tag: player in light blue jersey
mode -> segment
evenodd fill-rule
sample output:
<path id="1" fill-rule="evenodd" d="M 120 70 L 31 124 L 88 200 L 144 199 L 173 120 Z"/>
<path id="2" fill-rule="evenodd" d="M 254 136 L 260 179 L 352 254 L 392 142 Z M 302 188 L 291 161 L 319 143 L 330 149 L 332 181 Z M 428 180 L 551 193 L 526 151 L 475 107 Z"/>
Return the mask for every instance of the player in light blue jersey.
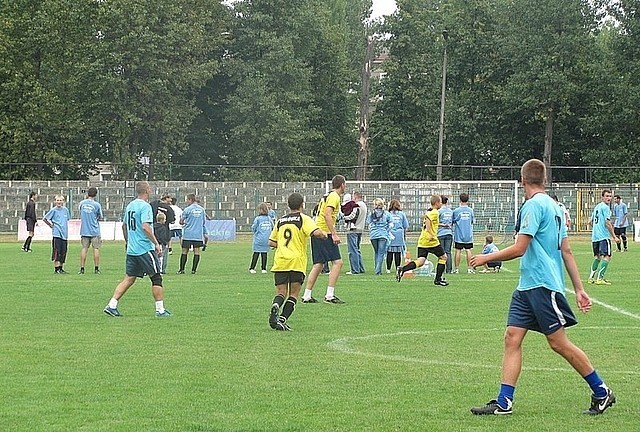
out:
<path id="1" fill-rule="evenodd" d="M 520 257 L 520 280 L 512 296 L 504 341 L 504 353 L 502 367 L 502 382 L 497 398 L 480 407 L 471 408 L 471 412 L 476 415 L 504 415 L 512 413 L 515 387 L 522 368 L 522 343 L 529 329 L 544 334 L 550 347 L 564 358 L 586 381 L 592 392 L 590 408 L 583 412 L 590 415 L 600 415 L 617 401 L 613 392 L 607 387 L 593 367 L 587 355 L 569 340 L 565 328 L 578 323 L 564 294 L 564 268 L 570 276 L 578 307 L 583 312 L 589 311 L 593 303 L 583 288 L 576 262 L 570 247 L 562 210 L 545 192 L 546 168 L 542 161 L 532 158 L 521 167 L 521 181 L 527 200 L 521 209 L 521 228 L 515 244 L 501 251 L 471 258 L 472 265 L 481 266 L 489 262 L 510 260 Z M 544 382 L 537 385 L 541 388 L 549 388 L 548 383 Z"/>
<path id="2" fill-rule="evenodd" d="M 468 193 L 460 193 L 460 206 L 453 211 L 453 227 L 455 255 L 454 261 L 455 265 L 454 273 L 458 273 L 461 257 L 462 250 L 465 251 L 468 273 L 474 273 L 474 270 L 470 263 L 471 251 L 473 247 L 473 233 L 474 211 L 468 204 L 469 198 Z"/>
<path id="3" fill-rule="evenodd" d="M 591 267 L 588 282 L 600 285 L 610 285 L 610 282 L 605 279 L 604 276 L 608 268 L 612 252 L 611 237 L 617 244 L 621 241 L 616 235 L 611 221 L 612 213 L 610 206 L 612 198 L 612 193 L 609 189 L 604 189 L 601 194 L 601 201 L 594 209 L 591 216 L 592 232 L 592 246 L 594 257 Z"/>
<path id="4" fill-rule="evenodd" d="M 54 272 L 57 274 L 63 274 L 67 273 L 63 268 L 67 256 L 68 223 L 70 219 L 70 214 L 68 209 L 64 206 L 65 198 L 61 195 L 55 195 L 55 206 L 47 212 L 42 221 L 52 228 L 52 259 L 55 267 Z"/>
<path id="5" fill-rule="evenodd" d="M 124 238 L 126 242 L 126 276 L 117 286 L 111 299 L 103 311 L 109 316 L 120 317 L 121 315 L 117 307 L 120 299 L 135 282 L 137 278 L 143 278 L 146 274 L 150 277 L 152 285 L 152 294 L 155 300 L 156 317 L 168 317 L 172 315 L 164 306 L 164 293 L 159 256 L 162 252 L 162 248 L 155 236 L 153 229 L 154 220 L 152 208 L 148 201 L 151 190 L 148 182 L 142 181 L 136 184 L 137 198 L 128 204 L 125 211 L 122 227 Z"/>
<path id="6" fill-rule="evenodd" d="M 445 272 L 448 274 L 453 272 L 451 251 L 453 244 L 453 211 L 448 204 L 448 197 L 441 194 L 442 206 L 439 210 L 439 221 L 437 235 L 439 241 L 443 249 L 447 255 L 447 260 L 445 266 Z"/>
<path id="7" fill-rule="evenodd" d="M 79 203 L 79 209 L 81 224 L 80 232 L 81 238 L 80 269 L 79 274 L 85 274 L 85 265 L 89 246 L 91 245 L 93 249 L 94 269 L 94 273 L 99 274 L 100 270 L 99 266 L 100 260 L 101 235 L 99 221 L 104 219 L 101 204 L 96 201 L 97 191 L 96 187 L 90 187 L 87 192 L 87 198 Z"/>
<path id="8" fill-rule="evenodd" d="M 180 266 L 177 274 L 184 274 L 189 250 L 193 248 L 194 255 L 191 274 L 196 274 L 200 258 L 201 249 L 204 245 L 204 237 L 206 218 L 206 213 L 204 208 L 198 204 L 195 194 L 187 194 L 186 199 L 188 205 L 183 211 L 180 222 L 183 226 L 182 247 L 182 251 L 180 259 Z"/>
<path id="9" fill-rule="evenodd" d="M 626 203 L 622 201 L 621 195 L 614 195 L 615 203 L 613 213 L 615 218 L 614 227 L 614 232 L 620 239 L 622 241 L 617 243 L 617 249 L 620 253 L 621 249 L 621 242 L 623 247 L 625 252 L 628 250 L 628 245 L 626 233 L 626 230 L 629 225 L 628 211 L 628 207 Z"/>

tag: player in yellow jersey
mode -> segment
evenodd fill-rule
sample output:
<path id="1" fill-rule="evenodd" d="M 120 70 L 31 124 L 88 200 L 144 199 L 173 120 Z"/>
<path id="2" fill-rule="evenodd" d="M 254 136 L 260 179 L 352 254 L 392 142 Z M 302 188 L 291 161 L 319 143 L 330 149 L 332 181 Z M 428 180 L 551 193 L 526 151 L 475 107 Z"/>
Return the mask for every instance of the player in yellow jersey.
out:
<path id="1" fill-rule="evenodd" d="M 288 198 L 288 206 L 292 212 L 277 220 L 269 238 L 269 246 L 276 248 L 273 266 L 271 270 L 274 274 L 276 292 L 269 317 L 270 327 L 276 330 L 286 331 L 291 330 L 287 322 L 294 310 L 302 284 L 304 280 L 307 266 L 307 250 L 308 238 L 312 236 L 323 239 L 327 238 L 326 234 L 319 228 L 312 218 L 302 213 L 303 205 L 303 196 L 298 193 L 293 193 Z"/>
<path id="2" fill-rule="evenodd" d="M 439 222 L 439 210 L 443 204 L 440 195 L 432 195 L 430 200 L 431 206 L 423 218 L 423 226 L 421 234 L 418 241 L 418 255 L 417 259 L 408 263 L 403 266 L 398 268 L 396 280 L 400 282 L 404 273 L 423 266 L 429 253 L 436 255 L 438 259 L 434 284 L 440 286 L 445 286 L 450 285 L 443 278 L 447 256 L 438 239 L 437 233 Z"/>
<path id="3" fill-rule="evenodd" d="M 335 288 L 343 263 L 338 246 L 341 240 L 336 230 L 336 220 L 341 207 L 341 197 L 344 193 L 346 186 L 345 176 L 337 175 L 332 178 L 332 191 L 321 199 L 318 207 L 317 220 L 317 226 L 327 235 L 327 239 L 311 238 L 313 265 L 307 279 L 307 284 L 302 299 L 302 303 L 318 303 L 316 299 L 312 297 L 312 291 L 318 276 L 327 262 L 333 262 L 328 278 L 328 284 L 324 302 L 331 304 L 344 304 L 342 300 L 335 296 Z"/>

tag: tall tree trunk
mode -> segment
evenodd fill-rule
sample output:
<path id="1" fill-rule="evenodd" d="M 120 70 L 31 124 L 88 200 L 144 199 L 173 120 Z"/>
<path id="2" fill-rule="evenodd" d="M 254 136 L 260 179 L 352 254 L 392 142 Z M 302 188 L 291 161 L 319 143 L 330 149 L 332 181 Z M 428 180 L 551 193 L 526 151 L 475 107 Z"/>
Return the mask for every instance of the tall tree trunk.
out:
<path id="1" fill-rule="evenodd" d="M 367 44 L 365 56 L 365 60 L 362 71 L 362 88 L 360 102 L 360 119 L 359 130 L 360 134 L 359 141 L 358 161 L 356 175 L 356 180 L 366 180 L 366 174 L 368 163 L 368 140 L 369 122 L 371 114 L 370 109 L 370 87 L 371 69 L 375 45 L 375 39 L 370 35 L 367 39 Z"/>
<path id="2" fill-rule="evenodd" d="M 551 167 L 551 159 L 553 140 L 553 129 L 555 117 L 555 112 L 553 108 L 554 107 L 550 107 L 547 113 L 546 119 L 545 130 L 543 161 L 547 169 L 547 184 L 550 185 L 553 179 Z"/>

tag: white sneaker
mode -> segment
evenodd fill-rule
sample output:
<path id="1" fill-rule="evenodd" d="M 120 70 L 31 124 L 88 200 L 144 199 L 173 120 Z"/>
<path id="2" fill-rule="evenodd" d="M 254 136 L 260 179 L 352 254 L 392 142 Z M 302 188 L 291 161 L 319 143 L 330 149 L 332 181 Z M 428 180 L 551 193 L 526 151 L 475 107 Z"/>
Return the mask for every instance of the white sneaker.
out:
<path id="1" fill-rule="evenodd" d="M 252 274 L 255 274 L 256 272 L 256 270 L 255 269 L 251 269 L 248 271 Z"/>
<path id="2" fill-rule="evenodd" d="M 354 274 L 350 271 L 349 271 L 344 274 L 348 275 L 352 275 Z"/>
<path id="3" fill-rule="evenodd" d="M 266 274 L 267 272 L 267 270 L 262 270 L 261 273 Z"/>
<path id="4" fill-rule="evenodd" d="M 390 274 L 391 272 L 388 268 L 386 271 L 387 274 Z"/>
<path id="5" fill-rule="evenodd" d="M 452 272 L 452 274 L 458 274 L 459 272 L 459 270 L 458 269 L 454 269 Z"/>
<path id="6" fill-rule="evenodd" d="M 468 274 L 475 274 L 475 270 L 473 269 L 468 269 Z"/>

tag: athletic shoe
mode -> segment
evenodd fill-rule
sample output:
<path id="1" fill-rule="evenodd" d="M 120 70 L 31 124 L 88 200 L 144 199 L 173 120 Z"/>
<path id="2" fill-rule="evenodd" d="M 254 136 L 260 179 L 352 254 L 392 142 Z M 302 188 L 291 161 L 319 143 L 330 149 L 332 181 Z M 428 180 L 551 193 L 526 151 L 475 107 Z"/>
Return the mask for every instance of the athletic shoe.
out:
<path id="1" fill-rule="evenodd" d="M 324 302 L 324 303 L 331 304 L 345 304 L 345 302 L 340 299 L 339 298 L 334 296 L 335 297 L 333 297 L 329 299 L 325 297 Z"/>
<path id="2" fill-rule="evenodd" d="M 202 245 L 201 251 L 205 251 L 207 246 L 205 244 L 203 247 Z"/>
<path id="3" fill-rule="evenodd" d="M 595 398 L 592 394 L 591 399 L 591 405 L 589 409 L 583 412 L 584 414 L 593 415 L 598 415 L 604 413 L 605 410 L 611 406 L 616 403 L 616 397 L 610 389 L 607 389 L 607 395 L 602 398 Z"/>
<path id="4" fill-rule="evenodd" d="M 277 326 L 279 315 L 278 317 L 279 312 L 279 308 L 277 304 L 274 303 L 270 311 L 269 320 L 268 319 L 269 324 L 272 329 L 276 329 L 276 324 Z"/>
<path id="5" fill-rule="evenodd" d="M 251 269 L 248 271 L 252 274 L 256 274 L 256 270 L 255 269 Z"/>
<path id="6" fill-rule="evenodd" d="M 101 270 L 99 269 L 95 269 L 94 272 L 94 274 L 101 274 Z"/>
<path id="7" fill-rule="evenodd" d="M 468 269 L 468 274 L 475 274 L 475 270 L 473 269 Z"/>
<path id="8" fill-rule="evenodd" d="M 446 280 L 440 279 L 442 280 L 434 280 L 434 285 L 441 286 L 448 286 L 449 284 Z"/>
<path id="9" fill-rule="evenodd" d="M 277 320 L 276 319 L 275 327 L 271 327 L 278 331 L 292 331 L 292 330 L 286 322 L 286 318 L 279 316 Z"/>
<path id="10" fill-rule="evenodd" d="M 170 317 L 172 314 L 166 309 L 161 313 L 157 311 L 156 310 L 155 317 L 161 318 L 166 317 Z"/>
<path id="11" fill-rule="evenodd" d="M 192 270 L 191 273 L 192 274 L 196 274 L 196 270 Z"/>
<path id="12" fill-rule="evenodd" d="M 21 251 L 27 253 L 25 252 L 30 252 L 30 250 L 23 247 L 22 246 Z"/>
<path id="13" fill-rule="evenodd" d="M 185 274 L 185 271 L 184 270 L 180 270 L 175 274 Z"/>
<path id="14" fill-rule="evenodd" d="M 590 284 L 594 284 L 595 282 L 595 280 L 593 278 L 589 278 L 587 282 Z"/>
<path id="15" fill-rule="evenodd" d="M 344 274 L 348 275 L 353 275 L 354 273 L 350 271 L 349 271 Z"/>
<path id="16" fill-rule="evenodd" d="M 404 272 L 403 267 L 398 267 L 397 269 L 396 276 L 396 280 L 398 283 L 401 282 L 402 278 L 404 274 Z"/>
<path id="17" fill-rule="evenodd" d="M 471 412 L 475 415 L 505 415 L 512 414 L 512 403 L 509 403 L 509 405 L 506 409 L 501 407 L 496 400 L 491 400 L 484 406 L 471 408 Z"/>
<path id="18" fill-rule="evenodd" d="M 302 302 L 303 303 L 318 303 L 318 299 L 317 301 L 316 299 L 312 297 L 306 300 L 303 297 Z"/>
<path id="19" fill-rule="evenodd" d="M 106 306 L 103 310 L 104 313 L 110 316 L 114 317 L 118 317 L 122 316 L 118 310 L 117 308 L 111 308 L 108 306 Z"/>
<path id="20" fill-rule="evenodd" d="M 63 269 L 58 269 L 60 270 L 55 270 L 55 273 L 60 274 L 67 274 L 67 272 Z"/>
<path id="21" fill-rule="evenodd" d="M 459 273 L 459 269 L 454 269 L 452 272 L 452 274 L 457 274 Z"/>
<path id="22" fill-rule="evenodd" d="M 261 272 L 262 274 L 266 274 L 267 272 L 267 270 L 263 269 Z"/>
<path id="23" fill-rule="evenodd" d="M 611 285 L 611 282 L 608 281 L 604 279 L 597 279 L 595 282 L 596 285 Z"/>
<path id="24" fill-rule="evenodd" d="M 479 272 L 481 273 L 488 273 L 492 271 L 493 270 L 484 269 Z"/>
<path id="25" fill-rule="evenodd" d="M 387 274 L 390 274 L 391 272 L 390 268 L 389 270 L 388 268 L 386 271 Z"/>
<path id="26" fill-rule="evenodd" d="M 85 270 L 84 269 L 80 269 L 78 273 L 79 274 L 85 274 Z"/>
<path id="27" fill-rule="evenodd" d="M 626 248 L 624 248 L 624 252 L 627 252 L 629 250 Z M 30 249 L 29 252 L 31 251 Z"/>

